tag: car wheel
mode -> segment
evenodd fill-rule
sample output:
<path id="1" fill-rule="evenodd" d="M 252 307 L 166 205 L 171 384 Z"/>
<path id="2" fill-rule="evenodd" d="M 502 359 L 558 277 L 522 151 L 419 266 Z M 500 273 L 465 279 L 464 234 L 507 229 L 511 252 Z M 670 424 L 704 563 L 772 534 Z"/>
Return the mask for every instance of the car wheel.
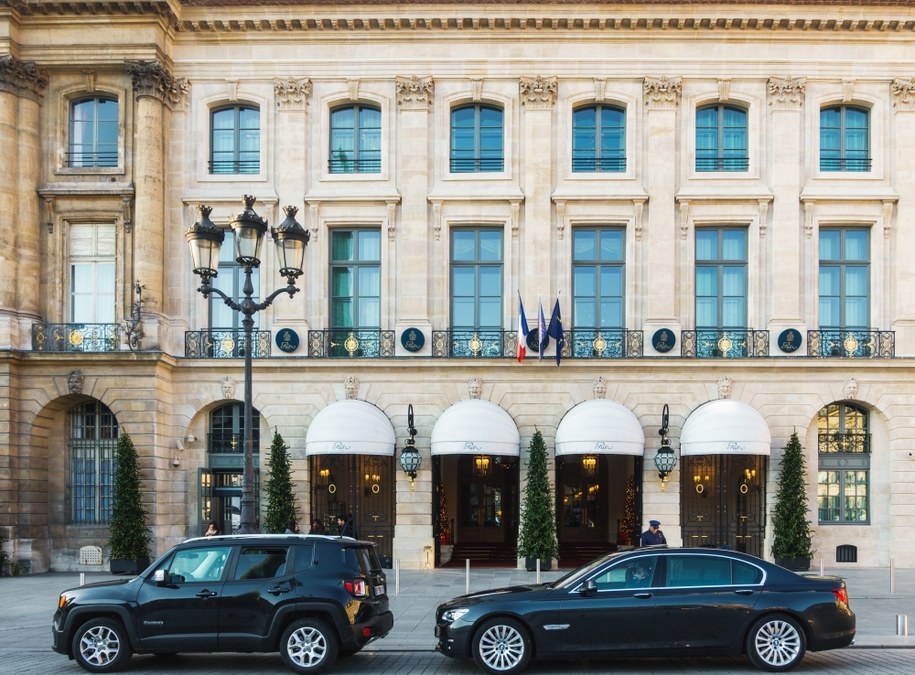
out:
<path id="1" fill-rule="evenodd" d="M 72 653 L 79 666 L 88 671 L 101 673 L 114 671 L 121 667 L 131 656 L 131 648 L 124 629 L 118 621 L 106 618 L 99 618 L 86 621 L 75 633 L 72 642 Z"/>
<path id="2" fill-rule="evenodd" d="M 294 622 L 283 633 L 280 652 L 284 662 L 292 670 L 299 673 L 317 673 L 332 664 L 336 659 L 338 651 L 337 638 L 327 623 L 319 619 L 308 618 Z"/>
<path id="3" fill-rule="evenodd" d="M 521 672 L 528 663 L 531 653 L 531 645 L 525 629 L 519 622 L 509 618 L 497 618 L 485 622 L 478 630 L 473 640 L 473 657 L 478 666 L 490 673 L 504 675 Z"/>
<path id="4" fill-rule="evenodd" d="M 753 665 L 760 669 L 773 672 L 789 671 L 801 661 L 806 651 L 806 638 L 802 628 L 797 621 L 786 615 L 775 614 L 761 618 L 752 626 L 747 639 L 746 649 L 748 657 Z"/>

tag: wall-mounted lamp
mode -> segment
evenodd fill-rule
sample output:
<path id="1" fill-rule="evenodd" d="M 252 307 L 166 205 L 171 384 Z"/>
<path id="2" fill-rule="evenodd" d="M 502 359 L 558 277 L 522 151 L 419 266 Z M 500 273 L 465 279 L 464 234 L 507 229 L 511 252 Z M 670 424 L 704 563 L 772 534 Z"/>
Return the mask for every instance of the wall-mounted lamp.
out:
<path id="1" fill-rule="evenodd" d="M 705 485 L 710 479 L 710 475 L 705 475 L 703 481 L 703 476 L 698 474 L 694 474 L 693 478 L 695 485 L 695 491 L 699 494 L 703 494 L 705 491 Z"/>
<path id="2" fill-rule="evenodd" d="M 654 461 L 663 487 L 668 479 L 670 474 L 676 466 L 677 459 L 670 445 L 670 441 L 667 436 L 669 425 L 669 409 L 667 404 L 664 404 L 662 414 L 662 426 L 659 430 L 659 434 L 661 438 L 661 446 L 657 452 Z"/>
<path id="3" fill-rule="evenodd" d="M 479 455 L 474 457 L 473 462 L 474 474 L 478 476 L 485 476 L 490 473 L 491 465 L 491 460 L 489 456 L 485 455 Z"/>
<path id="4" fill-rule="evenodd" d="M 596 472 L 598 462 L 598 458 L 594 455 L 584 455 L 581 460 L 583 472 L 585 476 L 592 477 Z"/>
<path id="5" fill-rule="evenodd" d="M 185 439 L 184 439 L 186 443 L 193 443 L 197 441 L 197 437 L 192 433 L 189 432 L 185 437 Z"/>
<path id="6" fill-rule="evenodd" d="M 415 436 L 417 432 L 414 425 L 414 417 L 412 404 L 408 404 L 408 430 L 410 435 L 401 451 L 399 459 L 399 463 L 403 471 L 410 479 L 410 484 L 411 490 L 415 489 L 415 481 L 418 470 L 421 464 L 421 456 L 415 445 Z"/>

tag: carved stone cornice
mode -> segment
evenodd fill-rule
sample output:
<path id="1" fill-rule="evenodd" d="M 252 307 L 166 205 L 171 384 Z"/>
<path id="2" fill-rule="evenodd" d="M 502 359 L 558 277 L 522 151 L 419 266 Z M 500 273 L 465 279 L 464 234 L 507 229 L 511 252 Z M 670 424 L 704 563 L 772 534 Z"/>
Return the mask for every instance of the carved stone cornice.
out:
<path id="1" fill-rule="evenodd" d="M 792 77 L 778 78 L 774 77 L 769 79 L 767 84 L 770 106 L 777 109 L 794 110 L 798 110 L 802 107 L 805 95 L 806 87 L 806 78 L 790 78 Z"/>
<path id="2" fill-rule="evenodd" d="M 290 77 L 286 78 L 274 78 L 274 90 L 277 108 L 279 110 L 303 110 L 307 108 L 312 91 L 312 83 L 310 79 L 306 78 L 297 78 Z"/>
<path id="3" fill-rule="evenodd" d="M 891 81 L 891 91 L 893 98 L 894 107 L 898 110 L 903 111 L 911 111 L 915 110 L 915 77 L 906 79 L 904 78 L 896 78 Z"/>
<path id="4" fill-rule="evenodd" d="M 655 78 L 645 77 L 643 84 L 643 91 L 645 99 L 645 103 L 648 108 L 659 109 L 670 109 L 678 107 L 680 101 L 682 89 L 682 82 L 680 77 L 671 78 L 665 77 Z"/>
<path id="5" fill-rule="evenodd" d="M 0 56 L 0 90 L 36 101 L 40 101 L 48 84 L 48 73 L 33 62 L 24 62 L 10 55 Z"/>
<path id="6" fill-rule="evenodd" d="M 551 109 L 554 104 L 558 88 L 558 82 L 556 77 L 545 78 L 537 76 L 532 78 L 526 77 L 521 77 L 519 83 L 520 90 L 521 104 L 531 109 L 535 109 L 546 110 Z"/>
<path id="7" fill-rule="evenodd" d="M 432 77 L 418 77 L 414 75 L 408 78 L 399 76 L 395 80 L 397 103 L 403 110 L 430 110 L 434 91 L 434 85 Z"/>
<path id="8" fill-rule="evenodd" d="M 188 81 L 184 78 L 176 78 L 171 75 L 162 64 L 157 61 L 135 61 L 131 60 L 125 62 L 125 69 L 131 77 L 136 98 L 152 97 L 174 109 L 183 107 L 188 85 Z"/>

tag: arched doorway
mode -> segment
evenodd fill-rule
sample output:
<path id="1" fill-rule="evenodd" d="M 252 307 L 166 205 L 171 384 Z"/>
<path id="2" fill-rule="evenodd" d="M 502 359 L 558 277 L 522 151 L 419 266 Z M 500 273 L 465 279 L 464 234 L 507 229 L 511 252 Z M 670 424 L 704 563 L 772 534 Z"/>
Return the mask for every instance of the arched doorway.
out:
<path id="1" fill-rule="evenodd" d="M 766 475 L 771 442 L 771 436 L 767 423 L 755 409 L 742 402 L 724 399 L 710 402 L 699 407 L 687 418 L 681 433 L 681 505 L 683 540 L 684 546 L 702 546 L 727 547 L 759 556 L 764 553 Z"/>

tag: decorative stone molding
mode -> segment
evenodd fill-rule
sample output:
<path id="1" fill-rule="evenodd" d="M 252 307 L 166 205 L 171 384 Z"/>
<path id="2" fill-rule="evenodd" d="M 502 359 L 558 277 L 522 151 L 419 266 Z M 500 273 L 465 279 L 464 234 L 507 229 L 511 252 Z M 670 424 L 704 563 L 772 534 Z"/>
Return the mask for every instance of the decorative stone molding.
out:
<path id="1" fill-rule="evenodd" d="M 398 201 L 396 200 L 386 200 L 387 212 L 387 229 L 389 241 L 393 242 L 395 238 L 396 228 L 396 216 Z"/>
<path id="2" fill-rule="evenodd" d="M 164 103 L 171 109 L 179 109 L 185 105 L 188 82 L 186 78 L 175 78 L 157 61 L 136 61 L 130 60 L 125 62 L 125 70 L 131 75 L 134 91 L 136 98 L 153 97 Z"/>
<path id="3" fill-rule="evenodd" d="M 470 399 L 480 399 L 482 391 L 482 378 L 475 376 L 468 379 L 468 395 Z"/>
<path id="4" fill-rule="evenodd" d="M 131 232 L 133 223 L 132 216 L 133 196 L 121 196 L 122 202 L 122 219 L 125 232 Z"/>
<path id="5" fill-rule="evenodd" d="M 472 100 L 475 102 L 480 102 L 482 99 L 482 93 L 483 81 L 480 77 L 471 79 L 471 84 Z"/>
<path id="6" fill-rule="evenodd" d="M 236 79 L 225 79 L 226 89 L 226 97 L 228 101 L 235 102 L 238 100 L 238 87 L 239 81 Z"/>
<path id="7" fill-rule="evenodd" d="M 634 232 L 637 243 L 642 240 L 643 232 L 643 216 L 645 201 L 644 199 L 637 199 L 633 201 L 634 215 Z"/>
<path id="8" fill-rule="evenodd" d="M 360 81 L 357 79 L 348 79 L 347 82 L 350 100 L 355 102 L 359 99 L 359 95 Z"/>
<path id="9" fill-rule="evenodd" d="M 318 226 L 320 219 L 320 202 L 309 202 L 309 211 L 311 230 L 311 235 L 310 240 L 313 242 L 317 242 L 318 232 L 319 228 Z"/>
<path id="10" fill-rule="evenodd" d="M 236 382 L 230 377 L 226 376 L 223 380 L 221 385 L 224 399 L 235 399 Z"/>
<path id="11" fill-rule="evenodd" d="M 689 219 L 688 215 L 689 211 L 689 200 L 680 200 L 680 220 L 681 238 L 684 242 L 687 240 L 689 229 Z"/>
<path id="12" fill-rule="evenodd" d="M 521 200 L 510 200 L 511 217 L 511 221 L 510 225 L 513 239 L 517 239 L 520 233 L 520 220 Z"/>
<path id="13" fill-rule="evenodd" d="M 848 400 L 856 400 L 858 397 L 858 392 L 859 390 L 857 381 L 853 376 L 844 383 L 843 392 L 844 398 Z"/>
<path id="14" fill-rule="evenodd" d="M 442 227 L 442 200 L 436 199 L 431 201 L 432 204 L 433 226 L 434 237 L 437 242 L 440 238 Z"/>
<path id="15" fill-rule="evenodd" d="M 68 392 L 71 394 L 82 394 L 84 385 L 84 375 L 82 371 L 78 369 L 70 371 L 67 382 L 68 386 Z"/>
<path id="16" fill-rule="evenodd" d="M 728 376 L 724 376 L 717 381 L 717 388 L 719 399 L 730 399 L 733 387 L 733 380 Z"/>
<path id="17" fill-rule="evenodd" d="M 417 110 L 421 111 L 430 109 L 434 92 L 434 85 L 432 77 L 423 77 L 411 76 L 410 78 L 402 77 L 395 78 L 397 104 L 404 110 Z"/>
<path id="18" fill-rule="evenodd" d="M 92 70 L 83 70 L 82 73 L 85 78 L 85 82 L 86 90 L 91 93 L 95 92 L 96 88 L 96 83 L 97 75 L 96 71 Z"/>
<path id="19" fill-rule="evenodd" d="M 769 203 L 768 199 L 758 199 L 759 227 L 759 236 L 761 240 L 766 238 L 768 222 L 767 222 Z"/>
<path id="20" fill-rule="evenodd" d="M 607 386 L 606 382 L 602 376 L 598 376 L 595 380 L 594 378 L 592 385 L 593 395 L 595 399 L 604 399 L 606 395 L 607 390 Z"/>
<path id="21" fill-rule="evenodd" d="M 726 101 L 730 100 L 730 95 L 731 79 L 719 79 L 717 83 L 718 87 L 718 95 L 720 101 Z"/>
<path id="22" fill-rule="evenodd" d="M 883 200 L 883 232 L 885 240 L 889 240 L 892 229 L 892 222 L 893 212 L 895 205 L 895 200 Z"/>
<path id="23" fill-rule="evenodd" d="M 915 77 L 906 79 L 904 78 L 897 78 L 893 79 L 890 85 L 891 93 L 893 97 L 893 103 L 895 108 L 900 111 L 911 111 L 915 110 Z"/>
<path id="24" fill-rule="evenodd" d="M 531 109 L 544 110 L 550 110 L 555 102 L 558 85 L 557 77 L 545 78 L 538 76 L 533 78 L 521 77 L 519 85 L 520 89 L 521 104 Z"/>
<path id="25" fill-rule="evenodd" d="M 595 94 L 595 100 L 597 103 L 601 103 L 605 100 L 606 83 L 606 79 L 602 78 L 594 78 Z"/>
<path id="26" fill-rule="evenodd" d="M 851 79 L 843 79 L 842 83 L 843 93 L 843 102 L 848 103 L 854 100 L 855 81 Z"/>
<path id="27" fill-rule="evenodd" d="M 48 72 L 40 68 L 33 62 L 24 62 L 10 55 L 0 56 L 0 90 L 35 101 L 40 102 L 48 85 L 49 79 Z"/>
<path id="28" fill-rule="evenodd" d="M 643 89 L 646 107 L 654 109 L 672 109 L 678 107 L 681 98 L 682 88 L 682 81 L 680 77 L 670 78 L 666 77 L 654 78 L 645 77 L 643 84 Z"/>
<path id="29" fill-rule="evenodd" d="M 310 79 L 306 78 L 299 78 L 290 77 L 286 78 L 274 78 L 274 92 L 276 104 L 278 110 L 303 110 L 307 108 L 312 91 L 312 83 Z"/>
<path id="30" fill-rule="evenodd" d="M 806 89 L 806 78 L 796 78 L 786 77 L 784 78 L 770 78 L 767 82 L 769 98 L 769 105 L 775 109 L 798 110 L 802 107 Z"/>
<path id="31" fill-rule="evenodd" d="M 556 213 L 556 228 L 558 241 L 564 239 L 566 207 L 566 200 L 562 199 L 555 201 Z"/>
<path id="32" fill-rule="evenodd" d="M 813 238 L 812 237 L 814 226 L 814 216 L 815 202 L 812 200 L 806 200 L 804 204 L 805 224 L 804 222 L 805 232 L 805 238 L 809 240 Z"/>
<path id="33" fill-rule="evenodd" d="M 345 398 L 348 400 L 352 400 L 357 399 L 359 392 L 359 381 L 357 377 L 350 375 L 345 380 L 344 384 Z"/>

